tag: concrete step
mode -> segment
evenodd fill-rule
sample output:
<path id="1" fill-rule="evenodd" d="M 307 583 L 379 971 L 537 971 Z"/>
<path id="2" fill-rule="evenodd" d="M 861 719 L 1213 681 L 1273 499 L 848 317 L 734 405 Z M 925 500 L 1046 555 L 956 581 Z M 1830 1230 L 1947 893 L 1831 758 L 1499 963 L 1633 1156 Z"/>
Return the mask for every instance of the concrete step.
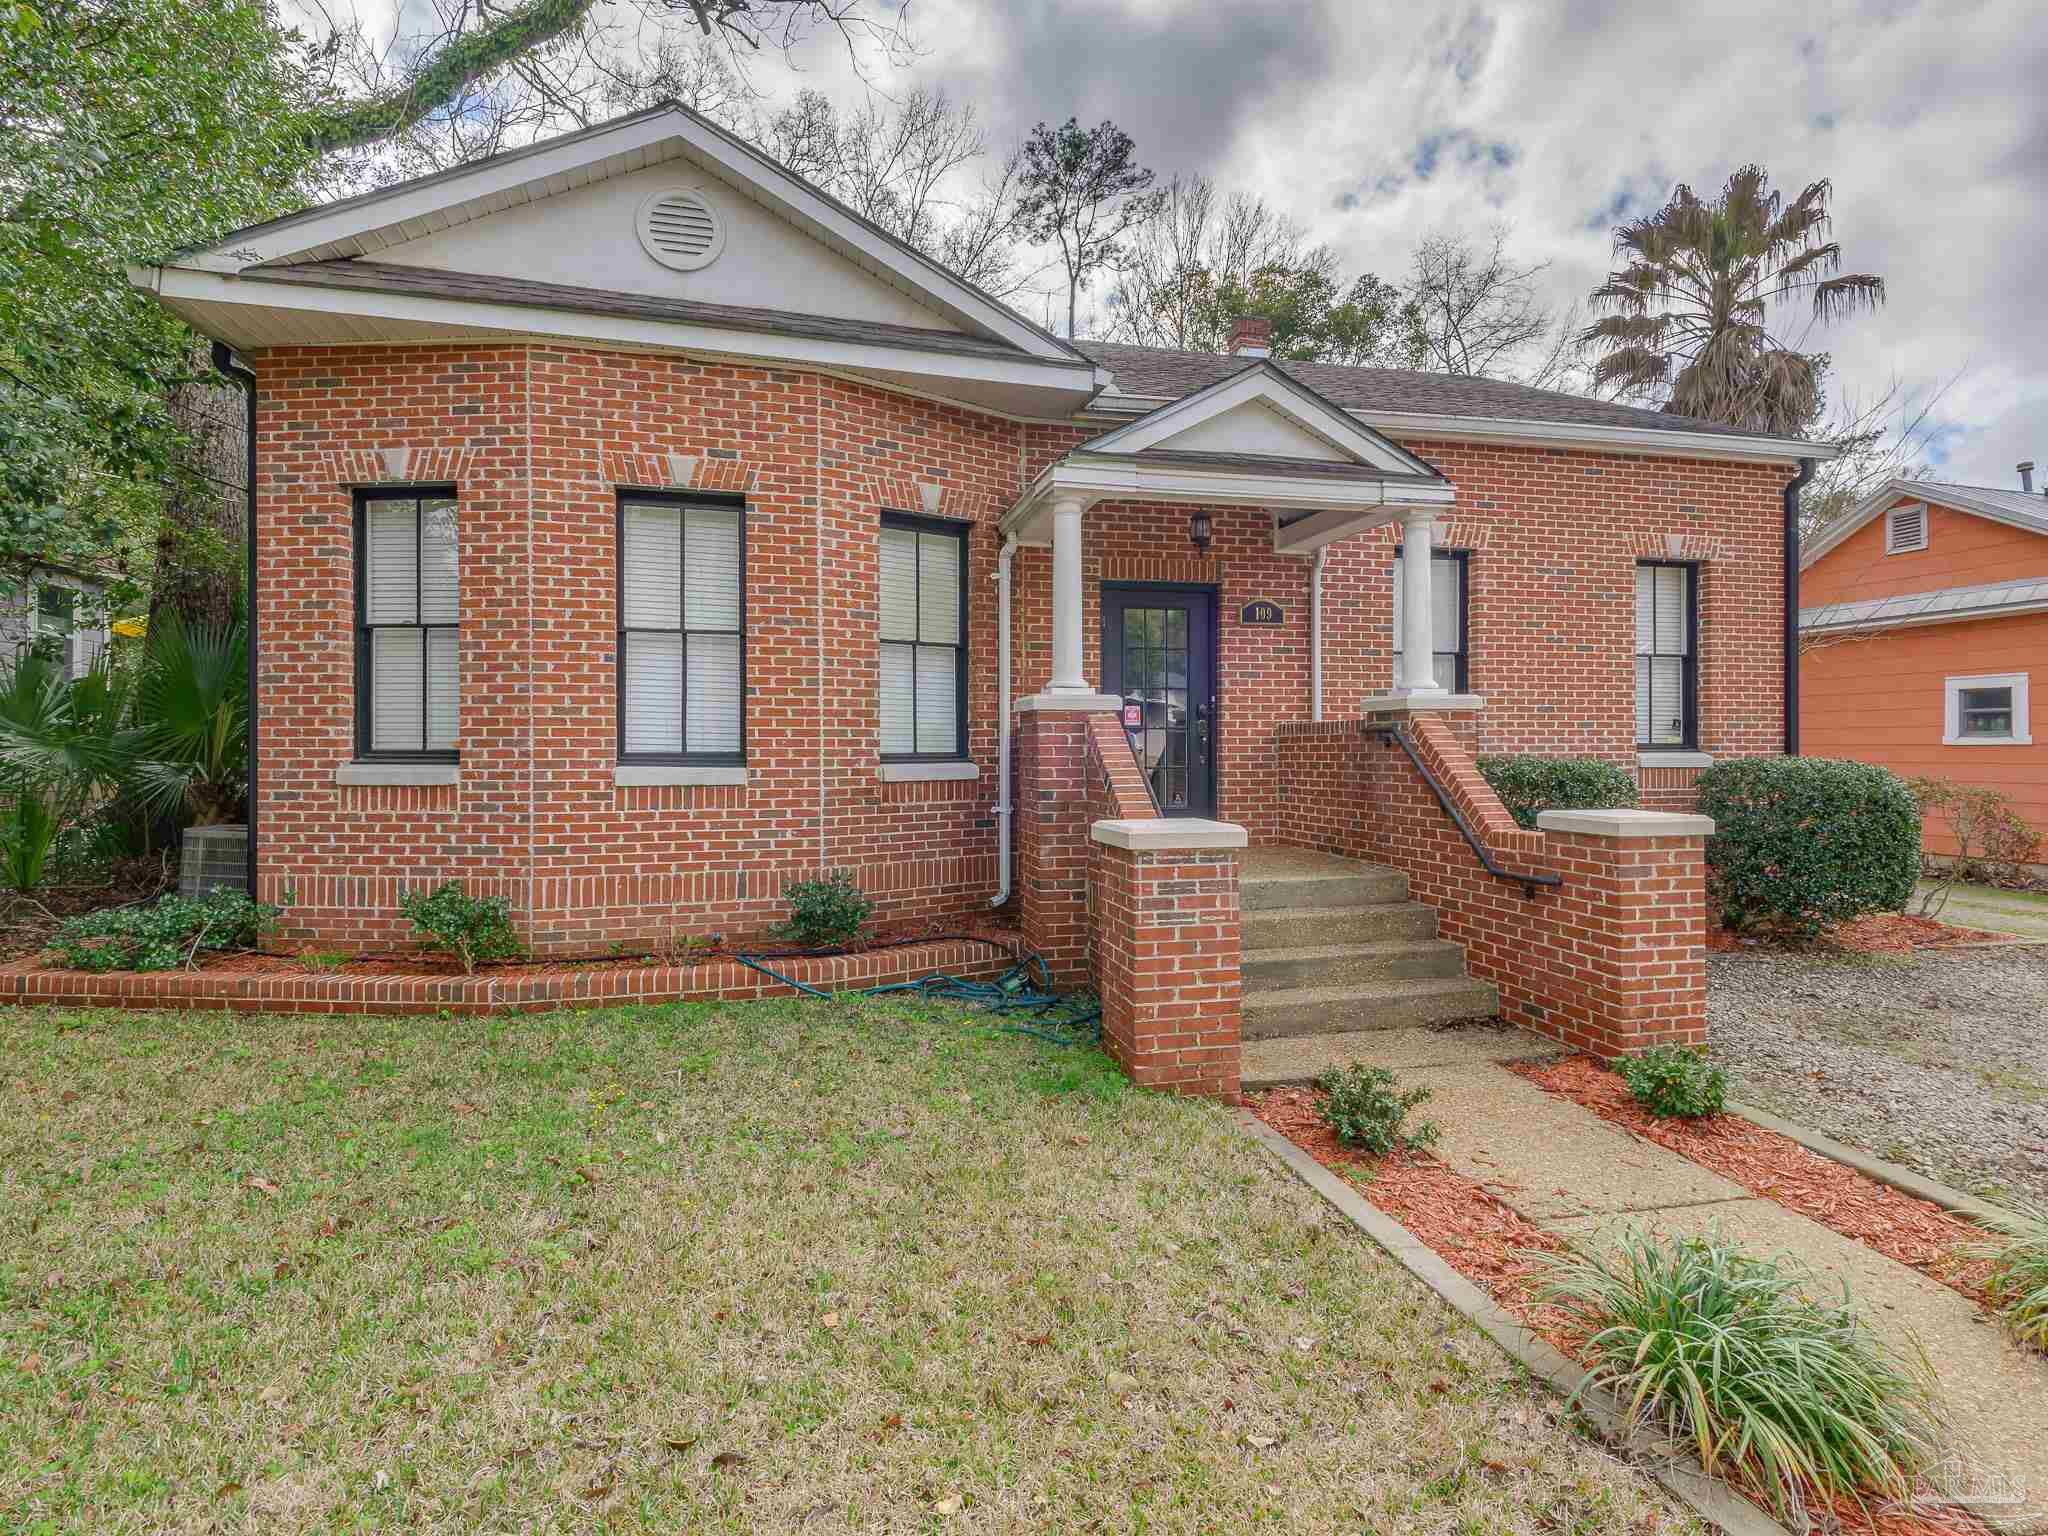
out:
<path id="1" fill-rule="evenodd" d="M 1407 901 L 1407 874 L 1390 868 L 1353 863 L 1346 872 L 1250 875 L 1241 878 L 1241 905 L 1246 912 L 1309 908 L 1321 909 Z"/>
<path id="2" fill-rule="evenodd" d="M 1505 1026 L 1493 1024 L 1456 1024 L 1270 1039 L 1244 1045 L 1241 1078 L 1244 1091 L 1312 1084 L 1323 1072 L 1360 1062 L 1402 1073 L 1555 1056 L 1562 1048 L 1555 1042 Z"/>
<path id="3" fill-rule="evenodd" d="M 1242 1006 L 1242 1038 L 1247 1041 L 1399 1028 L 1458 1019 L 1493 1018 L 1498 1012 L 1498 992 L 1492 983 L 1457 976 L 1395 979 L 1246 992 Z"/>
<path id="4" fill-rule="evenodd" d="M 1247 955 L 1255 951 L 1333 944 L 1362 943 L 1400 939 L 1435 939 L 1438 933 L 1436 909 L 1416 902 L 1386 901 L 1354 906 L 1288 907 L 1242 913 L 1243 943 Z"/>
<path id="5" fill-rule="evenodd" d="M 1397 978 L 1456 977 L 1464 974 L 1464 955 L 1462 945 L 1432 938 L 1247 950 L 1241 959 L 1245 994 L 1309 986 L 1331 986 L 1343 983 Z"/>

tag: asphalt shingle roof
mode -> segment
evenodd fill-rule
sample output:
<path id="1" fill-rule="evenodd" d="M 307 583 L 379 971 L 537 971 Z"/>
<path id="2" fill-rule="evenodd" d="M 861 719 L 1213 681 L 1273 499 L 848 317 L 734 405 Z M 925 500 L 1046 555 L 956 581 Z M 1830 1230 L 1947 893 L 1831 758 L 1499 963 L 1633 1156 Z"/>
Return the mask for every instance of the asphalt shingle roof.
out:
<path id="1" fill-rule="evenodd" d="M 1347 410 L 1410 413 L 1633 428 L 1680 433 L 1771 437 L 1713 422 L 1496 380 L 1403 369 L 1367 368 L 1274 360 L 1283 371 Z M 1078 340 L 1077 350 L 1114 371 L 1118 388 L 1127 394 L 1177 399 L 1251 365 L 1245 357 Z"/>

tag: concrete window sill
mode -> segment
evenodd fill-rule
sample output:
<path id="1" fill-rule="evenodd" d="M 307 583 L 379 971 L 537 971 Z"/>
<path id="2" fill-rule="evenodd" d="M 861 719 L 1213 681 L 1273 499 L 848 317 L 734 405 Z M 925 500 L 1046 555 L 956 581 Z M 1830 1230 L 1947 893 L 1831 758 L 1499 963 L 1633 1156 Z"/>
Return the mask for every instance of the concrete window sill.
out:
<path id="1" fill-rule="evenodd" d="M 1647 769 L 1693 769 L 1709 767 L 1715 762 L 1713 756 L 1706 752 L 1674 750 L 1652 750 L 1637 753 L 1639 767 Z"/>
<path id="2" fill-rule="evenodd" d="M 980 770 L 977 764 L 967 761 L 946 761 L 942 762 L 884 762 L 880 764 L 881 782 L 890 783 L 979 780 Z"/>
<path id="3" fill-rule="evenodd" d="M 460 764 L 440 762 L 392 762 L 350 761 L 337 765 L 335 779 L 336 785 L 371 787 L 422 787 L 452 786 L 460 784 Z"/>
<path id="4" fill-rule="evenodd" d="M 743 765 L 616 764 L 613 771 L 615 787 L 667 787 L 742 786 L 748 783 L 749 770 Z"/>

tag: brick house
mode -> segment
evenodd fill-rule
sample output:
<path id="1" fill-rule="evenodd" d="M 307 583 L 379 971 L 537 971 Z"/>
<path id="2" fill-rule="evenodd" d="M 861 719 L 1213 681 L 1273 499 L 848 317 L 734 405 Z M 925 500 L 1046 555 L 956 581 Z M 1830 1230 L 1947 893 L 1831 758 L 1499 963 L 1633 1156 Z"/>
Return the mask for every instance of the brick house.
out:
<path id="1" fill-rule="evenodd" d="M 1311 847 L 1404 870 L 1514 1018 L 1618 1047 L 1699 1032 L 1697 818 L 1520 834 L 1469 766 L 1475 750 L 1597 754 L 1640 770 L 1647 806 L 1685 812 L 1693 773 L 1716 755 L 1778 752 L 1786 745 L 1786 529 L 1806 445 L 1496 381 L 1272 361 L 1250 323 L 1225 357 L 1061 340 L 960 281 L 701 117 L 666 107 L 261 226 L 133 277 L 235 355 L 255 398 L 256 884 L 298 937 L 353 944 L 401 940 L 400 889 L 448 877 L 509 900 L 536 951 L 568 957 L 677 932 L 748 933 L 780 917 L 788 880 L 846 868 L 894 920 L 1016 907 L 1026 940 L 1066 976 L 1104 985 L 1111 1041 L 1145 1078 L 1235 1088 L 1240 848 Z M 1487 863 L 1545 875 L 1576 866 L 1599 889 L 1492 878 Z M 1618 948 L 1601 952 L 1585 900 L 1606 901 Z M 1213 962 L 1214 986 L 1168 975 Z"/>
<path id="2" fill-rule="evenodd" d="M 1908 777 L 1927 775 L 2003 792 L 2028 824 L 2048 835 L 2048 729 L 2036 735 L 2030 688 L 2033 673 L 2048 679 L 2048 498 L 2032 488 L 2032 463 L 2025 463 L 2018 490 L 1899 479 L 1881 487 L 1811 541 L 1802 556 L 1802 746 L 1810 753 L 1872 761 Z M 1926 853 L 1952 855 L 1955 839 L 1936 817 L 1922 831 Z"/>

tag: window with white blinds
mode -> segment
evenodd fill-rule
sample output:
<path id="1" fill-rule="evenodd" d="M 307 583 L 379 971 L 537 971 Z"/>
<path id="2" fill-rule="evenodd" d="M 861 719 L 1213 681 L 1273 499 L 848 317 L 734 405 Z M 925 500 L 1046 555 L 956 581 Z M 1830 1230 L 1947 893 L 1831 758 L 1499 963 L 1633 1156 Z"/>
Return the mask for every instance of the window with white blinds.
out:
<path id="1" fill-rule="evenodd" d="M 357 735 L 359 756 L 455 758 L 459 744 L 459 548 L 455 499 L 448 492 L 379 492 L 360 496 L 357 509 Z"/>
<path id="2" fill-rule="evenodd" d="M 1640 563 L 1636 569 L 1635 654 L 1636 676 L 1636 738 L 1639 747 L 1693 748 L 1696 744 L 1696 570 L 1692 565 L 1672 563 Z"/>
<path id="3" fill-rule="evenodd" d="M 879 536 L 880 750 L 886 760 L 965 758 L 966 623 L 965 570 L 967 541 L 964 527 L 884 513 Z"/>
<path id="4" fill-rule="evenodd" d="M 1469 691 L 1469 666 L 1466 611 L 1468 580 L 1467 551 L 1458 550 L 1432 550 L 1433 676 L 1438 687 L 1458 693 Z M 1393 632 L 1394 682 L 1398 684 L 1404 632 L 1401 553 L 1397 550 L 1393 570 Z"/>
<path id="5" fill-rule="evenodd" d="M 621 499 L 619 522 L 619 750 L 622 760 L 740 762 L 744 752 L 743 509 L 734 505 L 701 504 L 674 498 L 635 495 Z"/>

